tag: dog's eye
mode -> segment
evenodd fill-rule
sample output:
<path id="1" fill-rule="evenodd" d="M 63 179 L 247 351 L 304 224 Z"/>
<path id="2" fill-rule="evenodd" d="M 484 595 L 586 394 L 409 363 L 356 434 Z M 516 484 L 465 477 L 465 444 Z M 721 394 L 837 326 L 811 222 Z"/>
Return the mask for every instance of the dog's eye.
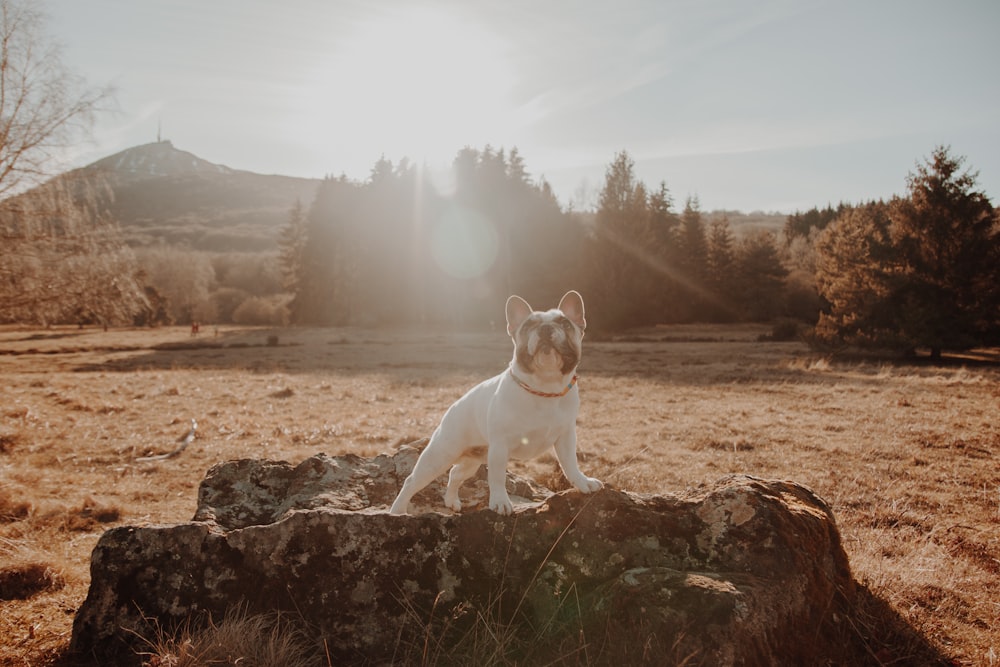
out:
<path id="1" fill-rule="evenodd" d="M 563 328 L 569 330 L 573 328 L 572 322 L 564 316 L 557 319 L 557 324 Z"/>

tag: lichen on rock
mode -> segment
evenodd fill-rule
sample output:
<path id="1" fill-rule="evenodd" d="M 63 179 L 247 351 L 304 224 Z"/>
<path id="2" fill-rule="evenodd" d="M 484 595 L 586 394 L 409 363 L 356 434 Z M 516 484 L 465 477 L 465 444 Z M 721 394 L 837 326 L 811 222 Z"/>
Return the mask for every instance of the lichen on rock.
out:
<path id="1" fill-rule="evenodd" d="M 418 454 L 406 447 L 395 455 L 371 458 L 314 456 L 298 464 L 255 460 L 223 462 L 209 470 L 199 489 L 199 504 L 192 521 L 169 526 L 121 527 L 107 531 L 93 551 L 91 589 L 74 622 L 73 649 L 111 660 L 128 656 L 152 620 L 163 627 L 204 615 L 219 617 L 237 604 L 258 612 L 281 610 L 302 615 L 338 664 L 381 663 L 398 658 L 409 634 L 441 633 L 441 642 L 462 641 L 475 623 L 528 628 L 534 645 L 520 661 L 553 660 L 585 636 L 591 664 L 662 663 L 677 656 L 690 657 L 690 664 L 805 664 L 823 656 L 836 613 L 853 595 L 853 580 L 830 507 L 808 489 L 793 483 L 736 476 L 678 495 L 638 495 L 608 488 L 587 496 L 572 490 L 555 494 L 524 479 L 508 479 L 516 506 L 513 516 L 502 517 L 484 508 L 489 491 L 483 474 L 466 484 L 467 510 L 457 515 L 442 509 L 443 478 L 415 497 L 410 516 L 392 516 L 386 511 Z"/>

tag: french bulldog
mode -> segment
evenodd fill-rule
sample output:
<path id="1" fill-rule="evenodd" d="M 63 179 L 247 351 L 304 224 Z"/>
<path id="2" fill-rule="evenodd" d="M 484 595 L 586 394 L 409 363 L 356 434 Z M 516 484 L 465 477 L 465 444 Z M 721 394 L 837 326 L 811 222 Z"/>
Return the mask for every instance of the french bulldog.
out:
<path id="1" fill-rule="evenodd" d="M 579 469 L 576 456 L 576 420 L 580 403 L 576 372 L 581 356 L 581 345 L 586 325 L 583 300 L 577 291 L 568 291 L 555 309 L 535 312 L 523 298 L 511 295 L 506 304 L 507 331 L 514 343 L 513 358 L 507 370 L 475 386 L 448 409 L 389 510 L 393 514 L 406 514 L 413 495 L 450 468 L 444 503 L 450 510 L 461 511 L 458 488 L 486 462 L 488 468 L 489 508 L 502 515 L 512 514 L 513 506 L 506 488 L 506 473 L 509 458 L 530 459 L 553 447 L 564 475 L 580 492 L 591 493 L 603 488 L 602 482 L 584 475 Z"/>

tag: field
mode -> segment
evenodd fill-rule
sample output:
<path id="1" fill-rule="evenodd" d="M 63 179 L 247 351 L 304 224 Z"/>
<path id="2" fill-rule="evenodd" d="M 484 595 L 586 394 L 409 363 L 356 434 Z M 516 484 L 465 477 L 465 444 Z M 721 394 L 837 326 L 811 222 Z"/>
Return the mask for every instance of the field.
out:
<path id="1" fill-rule="evenodd" d="M 949 359 L 939 366 L 863 359 L 831 360 L 798 343 L 757 342 L 764 327 L 672 327 L 643 331 L 622 340 L 586 340 L 580 377 L 583 406 L 579 421 L 581 468 L 619 489 L 669 494 L 734 473 L 793 480 L 811 487 L 833 506 L 856 579 L 865 587 L 864 606 L 850 621 L 872 664 L 923 664 L 932 658 L 959 665 L 1000 665 L 1000 364 L 994 352 Z M 472 384 L 506 367 L 511 345 L 504 333 L 453 334 L 326 329 L 207 329 L 195 338 L 186 330 L 0 329 L 0 665 L 64 665 L 74 613 L 87 593 L 90 553 L 101 533 L 111 525 L 186 522 L 194 512 L 198 484 L 211 464 L 245 456 L 298 461 L 315 453 L 375 455 L 430 434 L 444 410 Z M 194 417 L 199 437 L 175 458 L 143 462 L 136 459 L 171 451 Z M 558 483 L 553 457 L 543 457 L 518 469 L 551 485 Z"/>

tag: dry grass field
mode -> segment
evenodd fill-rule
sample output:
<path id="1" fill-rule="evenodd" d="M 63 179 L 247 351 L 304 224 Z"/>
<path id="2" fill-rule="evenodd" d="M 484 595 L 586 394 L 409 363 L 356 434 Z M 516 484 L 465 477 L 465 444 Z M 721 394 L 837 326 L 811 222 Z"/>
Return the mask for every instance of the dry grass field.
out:
<path id="1" fill-rule="evenodd" d="M 674 327 L 645 331 L 623 340 L 586 341 L 580 375 L 583 406 L 579 423 L 581 468 L 619 489 L 669 494 L 734 473 L 795 480 L 816 490 L 834 509 L 865 605 L 850 621 L 872 664 L 923 664 L 937 653 L 947 665 L 1000 665 L 1000 366 L 994 353 L 949 360 L 942 366 L 822 358 L 800 343 L 757 342 L 763 327 Z M 90 553 L 101 533 L 112 525 L 180 522 L 193 516 L 198 484 L 210 466 L 226 459 L 253 457 L 298 461 L 315 453 L 375 455 L 430 434 L 445 408 L 472 384 L 505 368 L 511 347 L 503 332 L 462 335 L 329 329 L 204 329 L 196 339 L 186 330 L 0 329 L 0 665 L 65 665 L 73 615 L 87 593 Z M 193 417 L 199 423 L 198 438 L 176 458 L 142 463 L 137 458 L 170 451 Z M 553 457 L 522 464 L 520 471 L 557 486 Z"/>

